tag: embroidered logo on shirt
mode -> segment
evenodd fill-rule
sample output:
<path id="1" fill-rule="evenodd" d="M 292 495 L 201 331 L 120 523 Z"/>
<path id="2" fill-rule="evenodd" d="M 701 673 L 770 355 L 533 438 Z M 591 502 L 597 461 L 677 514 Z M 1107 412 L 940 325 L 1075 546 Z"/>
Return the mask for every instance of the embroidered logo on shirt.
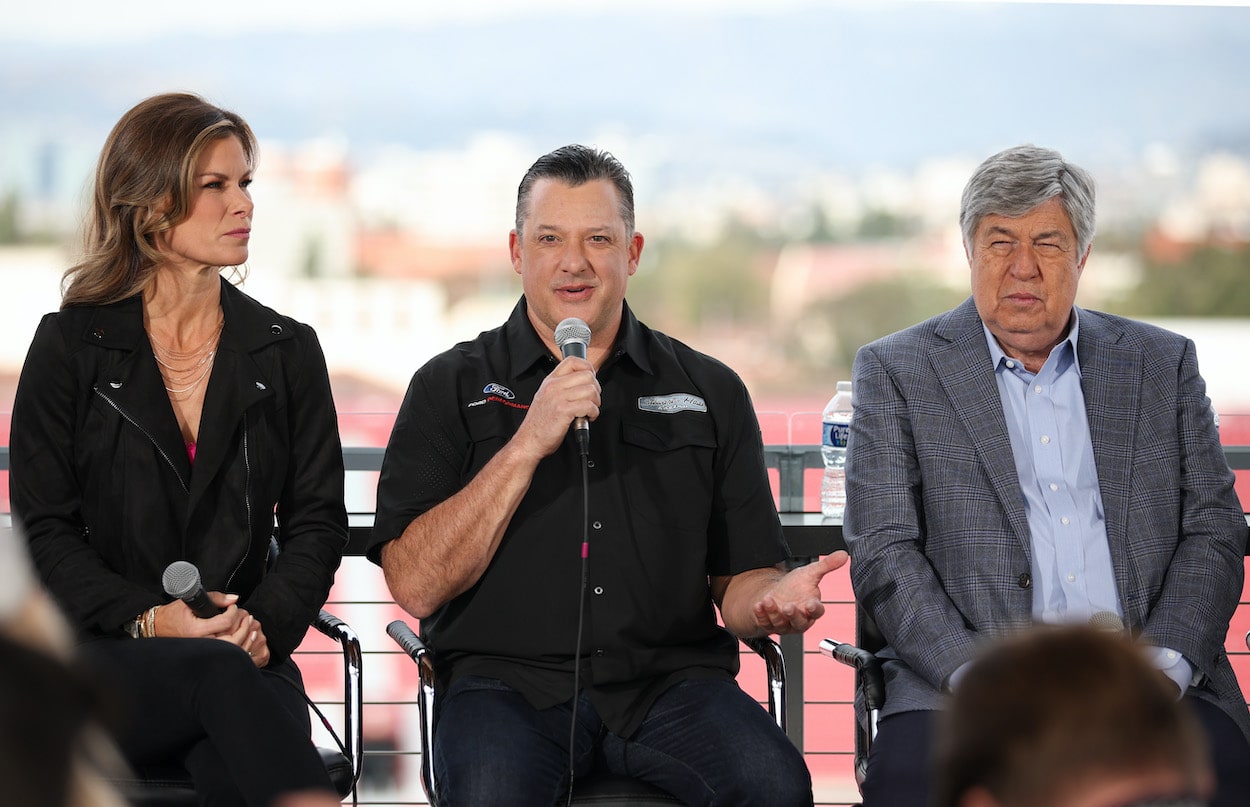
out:
<path id="1" fill-rule="evenodd" d="M 484 405 L 488 403 L 496 403 L 517 409 L 528 410 L 530 405 L 521 403 L 515 401 L 516 396 L 514 392 L 508 388 L 495 382 L 490 382 L 482 389 L 487 397 L 467 403 L 466 408 L 471 408 Z"/>
<path id="2" fill-rule="evenodd" d="M 683 411 L 707 412 L 707 407 L 704 399 L 690 393 L 674 393 L 669 395 L 651 396 L 645 396 L 638 399 L 639 410 L 659 413 L 675 413 Z"/>

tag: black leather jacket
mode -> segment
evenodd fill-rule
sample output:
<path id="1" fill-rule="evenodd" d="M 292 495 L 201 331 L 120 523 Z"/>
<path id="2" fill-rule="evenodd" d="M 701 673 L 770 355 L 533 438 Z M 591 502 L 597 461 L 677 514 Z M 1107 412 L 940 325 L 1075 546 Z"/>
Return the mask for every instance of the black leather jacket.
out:
<path id="1" fill-rule="evenodd" d="M 221 298 L 225 324 L 205 397 L 194 467 L 189 458 L 143 327 L 140 297 L 105 306 L 76 306 L 45 316 L 36 332 L 20 378 L 12 416 L 10 490 L 13 515 L 23 526 L 41 578 L 85 638 L 123 635 L 121 625 L 148 608 L 168 601 L 160 580 L 167 564 L 186 559 L 199 567 L 205 589 L 239 593 L 240 604 L 262 621 L 273 661 L 284 660 L 294 650 L 327 597 L 347 539 L 342 452 L 324 357 L 313 329 L 261 305 L 223 280 Z M 276 515 L 281 555 L 272 571 L 265 567 Z"/>

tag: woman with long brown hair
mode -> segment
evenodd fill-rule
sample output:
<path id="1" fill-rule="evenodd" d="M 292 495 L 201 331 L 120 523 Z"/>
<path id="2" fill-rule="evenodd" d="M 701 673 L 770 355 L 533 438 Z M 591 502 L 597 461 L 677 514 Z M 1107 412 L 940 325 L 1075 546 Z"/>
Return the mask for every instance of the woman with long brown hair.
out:
<path id="1" fill-rule="evenodd" d="M 82 260 L 66 272 L 61 310 L 42 319 L 23 368 L 12 415 L 10 487 L 13 516 L 22 523 L 39 575 L 80 633 L 83 657 L 114 683 L 128 709 L 117 739 L 132 764 L 178 761 L 188 769 L 205 804 L 338 804 L 312 743 L 300 674 L 290 657 L 327 596 L 347 538 L 341 447 L 324 358 L 313 329 L 265 307 L 227 282 L 220 271 L 246 262 L 254 210 L 249 190 L 256 157 L 256 138 L 242 118 L 191 94 L 163 94 L 136 104 L 113 128 L 99 159 Z M 205 619 L 163 592 L 162 573 L 174 560 L 195 564 L 218 614 Z M 273 566 L 266 562 L 274 525 L 281 552 Z"/>

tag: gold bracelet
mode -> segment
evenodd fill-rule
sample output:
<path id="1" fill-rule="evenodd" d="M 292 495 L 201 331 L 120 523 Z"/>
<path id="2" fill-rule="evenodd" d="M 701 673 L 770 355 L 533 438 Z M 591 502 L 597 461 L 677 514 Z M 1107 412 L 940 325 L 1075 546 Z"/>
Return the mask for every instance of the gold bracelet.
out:
<path id="1" fill-rule="evenodd" d="M 157 638 L 155 623 L 155 618 L 157 606 L 153 606 L 145 613 L 143 635 L 147 638 Z"/>

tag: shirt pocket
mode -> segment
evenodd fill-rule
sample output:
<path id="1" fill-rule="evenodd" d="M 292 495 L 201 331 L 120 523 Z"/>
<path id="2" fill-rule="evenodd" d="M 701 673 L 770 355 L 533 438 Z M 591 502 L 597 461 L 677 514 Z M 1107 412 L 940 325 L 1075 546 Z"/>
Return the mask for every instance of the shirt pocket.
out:
<path id="1" fill-rule="evenodd" d="M 624 446 L 621 471 L 626 501 L 630 511 L 647 525 L 662 532 L 673 529 L 706 533 L 716 486 L 714 471 L 717 444 L 714 424 L 706 413 L 640 414 L 622 421 L 622 439 Z"/>
<path id="2" fill-rule="evenodd" d="M 467 484 L 507 443 L 515 434 L 525 414 L 524 410 L 517 411 L 493 409 L 496 404 L 470 409 L 465 419 L 467 444 L 462 466 L 460 470 L 462 484 Z"/>

